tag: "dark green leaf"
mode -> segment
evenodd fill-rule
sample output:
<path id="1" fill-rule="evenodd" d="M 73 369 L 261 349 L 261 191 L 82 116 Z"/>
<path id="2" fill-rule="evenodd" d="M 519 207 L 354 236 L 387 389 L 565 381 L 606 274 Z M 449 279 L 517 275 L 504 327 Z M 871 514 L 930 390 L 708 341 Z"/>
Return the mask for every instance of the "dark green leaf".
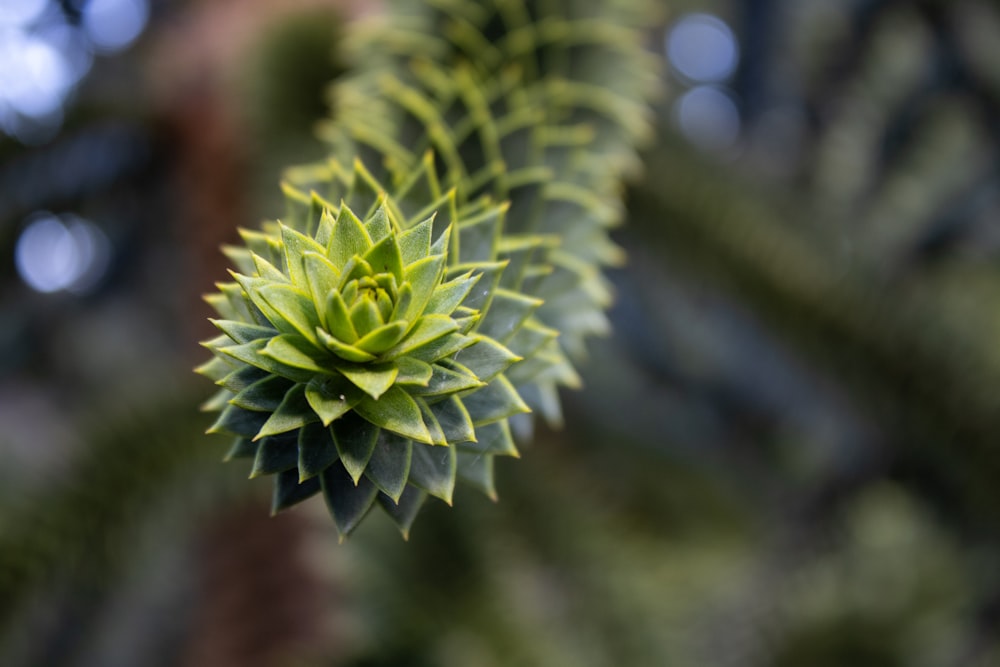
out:
<path id="1" fill-rule="evenodd" d="M 286 394 L 280 405 L 270 416 L 253 439 L 258 440 L 264 437 L 287 432 L 301 427 L 308 423 L 318 421 L 318 417 L 309 404 L 305 396 L 305 384 L 296 384 Z"/>
<path id="2" fill-rule="evenodd" d="M 422 442 L 431 443 L 430 435 L 423 421 L 419 408 L 412 398 L 402 389 L 398 386 L 392 386 L 377 401 L 367 396 L 360 401 L 355 408 L 356 412 L 365 419 L 391 432 Z"/>
<path id="3" fill-rule="evenodd" d="M 297 437 L 296 433 L 264 438 L 260 443 L 250 476 L 252 478 L 267 474 L 272 474 L 296 468 L 298 459 Z"/>
<path id="4" fill-rule="evenodd" d="M 248 410 L 252 410 L 272 412 L 278 409 L 286 394 L 294 384 L 289 380 L 280 376 L 269 375 L 248 386 L 235 395 L 231 402 L 235 405 Z"/>
<path id="5" fill-rule="evenodd" d="M 254 442 L 249 438 L 241 438 L 234 439 L 231 447 L 228 451 L 224 458 L 225 461 L 248 458 L 255 458 L 259 446 L 259 442 Z"/>
<path id="6" fill-rule="evenodd" d="M 486 386 L 466 396 L 462 400 L 476 426 L 487 424 L 519 413 L 530 412 L 530 408 L 521 398 L 516 390 L 503 375 L 498 375 Z"/>
<path id="7" fill-rule="evenodd" d="M 280 511 L 288 508 L 320 492 L 321 484 L 318 478 L 309 479 L 299 482 L 297 470 L 291 469 L 279 473 L 275 478 L 272 499 L 271 514 L 275 515 Z"/>
<path id="8" fill-rule="evenodd" d="M 418 487 L 424 491 L 451 504 L 456 477 L 457 464 L 456 449 L 452 447 L 444 447 L 414 443 L 409 478 L 409 483 Z"/>
<path id="9" fill-rule="evenodd" d="M 395 501 L 399 500 L 409 475 L 413 443 L 410 439 L 401 437 L 383 430 L 377 442 L 365 472 L 366 476 L 385 494 Z"/>
<path id="10" fill-rule="evenodd" d="M 338 531 L 342 538 L 353 531 L 371 508 L 378 493 L 377 487 L 362 476 L 356 485 L 343 466 L 335 464 L 327 468 L 320 476 L 323 494 Z"/>
<path id="11" fill-rule="evenodd" d="M 443 432 L 448 443 L 455 444 L 475 440 L 475 430 L 469 413 L 461 400 L 456 396 L 450 396 L 443 400 L 429 405 L 430 410 L 433 414 Z"/>
<path id="12" fill-rule="evenodd" d="M 241 344 L 263 338 L 269 338 L 278 334 L 278 331 L 271 327 L 267 327 L 235 321 L 210 319 L 213 325 L 217 327 L 236 343 Z"/>
<path id="13" fill-rule="evenodd" d="M 477 441 L 460 444 L 460 450 L 478 453 L 516 457 L 520 456 L 513 439 L 508 421 L 506 419 L 484 425 L 475 427 Z"/>
<path id="14" fill-rule="evenodd" d="M 266 413 L 245 410 L 234 405 L 228 405 L 222 411 L 212 426 L 208 429 L 207 433 L 226 433 L 244 437 L 253 438 L 268 418 L 268 414 Z"/>
<path id="15" fill-rule="evenodd" d="M 458 478 L 480 490 L 492 500 L 497 501 L 497 496 L 494 484 L 493 464 L 494 457 L 483 454 L 457 451 L 457 474 Z"/>
<path id="16" fill-rule="evenodd" d="M 399 529 L 404 539 L 408 539 L 410 528 L 426 498 L 426 493 L 412 486 L 407 485 L 401 495 L 397 504 L 394 500 L 382 493 L 378 494 L 378 501 Z"/>
<path id="17" fill-rule="evenodd" d="M 379 428 L 370 422 L 353 413 L 348 414 L 334 422 L 330 428 L 341 462 L 355 484 L 362 477 L 364 470 L 370 459 L 379 435 Z"/>
<path id="18" fill-rule="evenodd" d="M 338 460 L 339 454 L 333 441 L 330 429 L 317 423 L 311 423 L 301 428 L 298 435 L 298 479 L 302 481 L 314 477 Z"/>

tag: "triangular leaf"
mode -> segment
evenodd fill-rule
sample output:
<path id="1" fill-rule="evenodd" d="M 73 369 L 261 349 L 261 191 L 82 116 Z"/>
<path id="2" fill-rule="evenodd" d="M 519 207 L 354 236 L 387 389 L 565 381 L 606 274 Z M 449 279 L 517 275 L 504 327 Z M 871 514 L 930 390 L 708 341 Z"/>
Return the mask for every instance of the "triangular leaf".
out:
<path id="1" fill-rule="evenodd" d="M 519 413 L 530 412 L 528 405 L 522 400 L 517 391 L 503 375 L 499 375 L 486 386 L 466 396 L 462 400 L 476 426 L 487 424 Z"/>
<path id="2" fill-rule="evenodd" d="M 423 422 L 419 408 L 412 398 L 402 389 L 398 386 L 391 386 L 377 401 L 366 395 L 355 407 L 356 412 L 365 419 L 389 431 L 421 442 L 430 443 L 431 439 L 426 427 Z"/>
<path id="3" fill-rule="evenodd" d="M 343 377 L 336 376 L 314 377 L 307 385 L 305 391 L 305 397 L 310 406 L 319 417 L 325 427 L 348 412 L 361 398 L 361 392 Z"/>
<path id="4" fill-rule="evenodd" d="M 441 447 L 414 443 L 410 471 L 409 482 L 430 494 L 443 500 L 450 505 L 452 501 L 453 492 L 456 479 L 457 463 L 456 451 L 454 447 Z"/>
<path id="5" fill-rule="evenodd" d="M 366 477 L 370 480 L 384 493 L 397 502 L 405 487 L 409 474 L 413 443 L 410 439 L 401 437 L 383 430 L 379 438 L 365 472 Z"/>
<path id="6" fill-rule="evenodd" d="M 309 405 L 305 397 L 305 385 L 297 384 L 288 391 L 278 408 L 270 416 L 253 439 L 258 440 L 264 437 L 287 432 L 298 428 L 310 422 L 318 421 L 318 417 Z"/>
<path id="7" fill-rule="evenodd" d="M 491 455 L 458 451 L 457 456 L 457 475 L 463 482 L 471 485 L 480 490 L 492 500 L 497 501 L 497 496 L 494 483 L 493 465 L 494 459 Z"/>
<path id="8" fill-rule="evenodd" d="M 313 496 L 321 491 L 321 484 L 318 478 L 307 479 L 300 482 L 296 469 L 289 469 L 278 474 L 275 479 L 272 498 L 271 513 L 275 514 Z"/>
<path id="9" fill-rule="evenodd" d="M 398 527 L 404 539 L 408 539 L 410 528 L 426 498 L 427 493 L 407 484 L 397 502 L 383 493 L 378 494 L 378 502 Z"/>
<path id="10" fill-rule="evenodd" d="M 377 487 L 362 476 L 356 485 L 342 465 L 331 465 L 320 476 L 322 489 L 325 500 L 340 535 L 344 537 L 353 531 L 371 508 L 378 493 Z"/>
<path id="11" fill-rule="evenodd" d="M 363 224 L 354 214 L 348 206 L 342 205 L 334 226 L 334 230 L 326 253 L 336 267 L 345 267 L 350 259 L 355 256 L 362 256 L 374 245 Z"/>
<path id="12" fill-rule="evenodd" d="M 367 394 L 373 399 L 379 399 L 394 383 L 399 371 L 398 367 L 393 363 L 359 364 L 338 364 L 337 368 L 348 380 Z"/>
<path id="13" fill-rule="evenodd" d="M 355 484 L 361 478 L 371 456 L 379 435 L 379 428 L 370 422 L 353 413 L 350 413 L 334 422 L 330 428 L 341 462 Z"/>
<path id="14" fill-rule="evenodd" d="M 445 315 L 428 315 L 420 318 L 407 335 L 395 346 L 385 351 L 383 358 L 392 359 L 400 356 L 412 354 L 421 348 L 457 330 L 459 325 L 451 318 Z"/>
<path id="15" fill-rule="evenodd" d="M 299 432 L 298 443 L 298 479 L 302 481 L 314 477 L 338 460 L 339 454 L 333 441 L 330 429 L 317 423 L 305 425 Z"/>
<path id="16" fill-rule="evenodd" d="M 297 438 L 295 434 L 265 438 L 261 441 L 254 462 L 250 477 L 254 478 L 266 474 L 272 474 L 296 468 L 298 456 L 297 449 Z"/>

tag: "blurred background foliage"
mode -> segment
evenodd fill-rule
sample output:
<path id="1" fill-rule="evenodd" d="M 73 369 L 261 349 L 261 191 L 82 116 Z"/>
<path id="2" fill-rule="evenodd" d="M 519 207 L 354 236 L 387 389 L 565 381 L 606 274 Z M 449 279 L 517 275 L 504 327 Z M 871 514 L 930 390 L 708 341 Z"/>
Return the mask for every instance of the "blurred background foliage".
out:
<path id="1" fill-rule="evenodd" d="M 593 342 L 583 391 L 566 395 L 567 427 L 560 432 L 541 431 L 520 460 L 498 465 L 498 505 L 463 489 L 453 507 L 429 506 L 404 544 L 387 520 L 370 522 L 340 547 L 319 503 L 268 519 L 266 481 L 245 482 L 240 466 L 218 464 L 226 444 L 201 435 L 207 423 L 196 407 L 209 391 L 190 371 L 205 356 L 196 343 L 210 333 L 200 295 L 225 275 L 218 244 L 236 240 L 236 227 L 281 214 L 277 181 L 283 166 L 323 155 L 312 128 L 326 113 L 325 84 L 345 68 L 335 47 L 359 14 L 380 11 L 376 3 L 314 0 L 0 0 L 0 302 L 0 665 L 349 665 L 357 667 L 450 665 L 977 666 L 1000 665 L 1000 452 L 1000 6 L 987 0 L 670 0 L 648 46 L 665 55 L 658 140 L 645 152 L 645 172 L 627 191 L 628 223 L 616 233 L 631 261 L 612 276 L 618 290 L 612 338 Z"/>

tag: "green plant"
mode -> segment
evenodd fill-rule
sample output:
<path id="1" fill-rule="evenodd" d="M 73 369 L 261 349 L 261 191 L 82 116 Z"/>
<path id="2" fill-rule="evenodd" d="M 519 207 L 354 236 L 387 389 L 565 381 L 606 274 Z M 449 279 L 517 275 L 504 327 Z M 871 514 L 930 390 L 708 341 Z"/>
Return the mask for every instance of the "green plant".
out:
<path id="1" fill-rule="evenodd" d="M 226 248 L 239 272 L 207 300 L 219 313 L 220 336 L 205 343 L 215 356 L 198 370 L 223 387 L 205 408 L 221 412 L 212 430 L 237 437 L 229 457 L 253 457 L 253 474 L 275 474 L 274 512 L 322 491 L 341 535 L 349 534 L 376 503 L 382 506 L 406 534 L 427 494 L 450 502 L 458 478 L 494 497 L 493 456 L 517 454 L 510 423 L 533 409 L 555 425 L 561 420 L 557 388 L 580 384 L 570 359 L 582 357 L 585 337 L 608 330 L 604 311 L 612 296 L 600 268 L 622 260 L 606 231 L 620 219 L 619 179 L 637 164 L 632 145 L 647 131 L 645 100 L 654 82 L 652 59 L 641 47 L 640 28 L 646 18 L 644 2 L 401 1 L 354 45 L 355 74 L 335 88 L 336 114 L 323 131 L 332 156 L 325 163 L 291 168 L 284 189 L 289 210 L 285 219 L 242 234 L 246 246 Z M 529 434 L 530 420 L 513 422 Z"/>

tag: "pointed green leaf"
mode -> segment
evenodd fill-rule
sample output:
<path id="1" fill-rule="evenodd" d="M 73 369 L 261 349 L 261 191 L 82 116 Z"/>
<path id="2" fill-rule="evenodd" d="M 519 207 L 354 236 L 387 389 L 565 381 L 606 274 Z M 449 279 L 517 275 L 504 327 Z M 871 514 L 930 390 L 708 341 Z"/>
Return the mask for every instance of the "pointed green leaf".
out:
<path id="1" fill-rule="evenodd" d="M 396 379 L 396 383 L 402 385 L 408 385 L 427 386 L 431 379 L 433 372 L 431 365 L 425 362 L 409 357 L 400 357 L 394 361 L 399 369 L 399 374 Z"/>
<path id="2" fill-rule="evenodd" d="M 520 456 L 513 439 L 508 420 L 504 419 L 490 424 L 475 427 L 477 442 L 468 442 L 460 445 L 459 450 L 492 455 L 510 456 L 516 458 Z"/>
<path id="3" fill-rule="evenodd" d="M 195 372 L 210 379 L 215 382 L 218 382 L 235 370 L 232 362 L 227 357 L 221 356 L 213 356 L 212 358 L 195 368 Z"/>
<path id="4" fill-rule="evenodd" d="M 402 258 L 404 263 L 407 267 L 417 261 L 431 254 L 431 235 L 435 218 L 432 216 L 403 233 L 399 237 L 399 244 Z"/>
<path id="5" fill-rule="evenodd" d="M 464 372 L 445 367 L 440 364 L 433 364 L 431 377 L 427 385 L 419 387 L 411 387 L 411 394 L 423 396 L 433 396 L 457 393 L 484 386 L 484 384 L 470 372 Z"/>
<path id="6" fill-rule="evenodd" d="M 352 281 L 358 280 L 362 278 L 370 278 L 374 273 L 371 266 L 362 257 L 356 256 L 350 259 L 341 269 L 341 275 L 338 286 L 343 292 L 346 286 Z M 348 299 L 345 292 L 345 301 L 350 303 L 351 299 Z"/>
<path id="7" fill-rule="evenodd" d="M 362 223 L 346 205 L 342 205 L 334 226 L 334 230 L 327 251 L 327 255 L 336 267 L 345 267 L 350 259 L 356 255 L 363 256 L 373 245 L 372 241 Z"/>
<path id="8" fill-rule="evenodd" d="M 397 503 L 383 493 L 378 494 L 378 502 L 398 527 L 404 539 L 408 539 L 410 528 L 426 498 L 426 493 L 412 486 L 406 486 Z"/>
<path id="9" fill-rule="evenodd" d="M 423 422 L 419 408 L 412 398 L 402 389 L 398 386 L 391 386 L 377 401 L 367 396 L 355 406 L 355 411 L 366 420 L 396 434 L 426 443 L 431 442 L 430 434 Z"/>
<path id="10" fill-rule="evenodd" d="M 367 352 L 377 355 L 387 350 L 397 344 L 405 334 L 409 323 L 399 320 L 379 327 L 371 331 L 362 338 L 357 341 L 354 346 Z"/>
<path id="11" fill-rule="evenodd" d="M 310 406 L 319 417 L 324 426 L 328 426 L 335 420 L 347 413 L 360 399 L 362 395 L 351 383 L 341 376 L 325 376 L 313 378 L 307 385 L 305 391 L 305 397 Z"/>
<path id="12" fill-rule="evenodd" d="M 206 433 L 225 433 L 249 438 L 253 438 L 268 418 L 268 414 L 260 412 L 246 410 L 234 405 L 227 405 Z"/>
<path id="13" fill-rule="evenodd" d="M 287 283 L 289 279 L 278 267 L 263 257 L 256 253 L 250 253 L 250 258 L 257 276 L 271 282 L 283 283 Z"/>
<path id="14" fill-rule="evenodd" d="M 238 459 L 255 458 L 259 447 L 260 442 L 254 442 L 249 438 L 236 438 L 233 442 L 231 447 L 228 451 L 223 460 L 228 461 Z"/>
<path id="15" fill-rule="evenodd" d="M 325 322 L 326 317 L 325 307 L 327 303 L 327 296 L 338 284 L 340 275 L 338 270 L 323 254 L 308 252 L 303 255 L 301 260 L 305 277 L 305 283 L 308 287 L 311 299 L 317 307 L 323 306 L 323 312 L 319 313 L 320 321 Z"/>
<path id="16" fill-rule="evenodd" d="M 316 326 L 319 322 L 318 314 L 314 305 L 307 294 L 292 285 L 277 284 L 260 287 L 259 293 L 272 309 L 281 316 L 293 327 L 295 331 L 315 345 L 319 344 L 315 332 Z"/>
<path id="17" fill-rule="evenodd" d="M 380 432 L 378 427 L 355 414 L 350 413 L 339 419 L 334 421 L 330 429 L 343 466 L 355 484 L 361 478 L 371 456 Z"/>
<path id="18" fill-rule="evenodd" d="M 201 412 L 218 412 L 224 409 L 229 403 L 234 394 L 230 390 L 222 389 L 215 393 L 198 407 Z"/>
<path id="19" fill-rule="evenodd" d="M 517 391 L 503 375 L 498 375 L 486 386 L 466 396 L 462 400 L 476 426 L 487 424 L 519 413 L 530 412 L 530 408 L 521 398 Z"/>
<path id="20" fill-rule="evenodd" d="M 493 465 L 494 458 L 488 455 L 458 451 L 457 456 L 457 474 L 458 478 L 480 490 L 492 500 L 497 501 L 497 496 L 494 483 Z"/>
<path id="21" fill-rule="evenodd" d="M 390 321 L 404 321 L 409 322 L 412 327 L 414 321 L 406 319 L 406 315 L 409 309 L 413 299 L 413 289 L 410 284 L 405 282 L 398 288 L 395 306 L 393 311 L 390 317 Z"/>
<path id="22" fill-rule="evenodd" d="M 413 354 L 421 348 L 457 330 L 459 325 L 451 318 L 445 315 L 427 315 L 420 318 L 401 342 L 383 353 L 383 358 L 392 359 L 405 355 Z"/>
<path id="23" fill-rule="evenodd" d="M 413 444 L 410 439 L 401 437 L 383 430 L 378 440 L 364 475 L 371 481 L 384 493 L 397 502 L 405 487 L 409 472 Z"/>
<path id="24" fill-rule="evenodd" d="M 242 345 L 232 346 L 218 349 L 221 353 L 267 372 L 285 377 L 295 381 L 308 381 L 316 372 L 285 364 L 277 360 L 265 352 L 266 348 L 274 339 L 259 339 Z"/>
<path id="25" fill-rule="evenodd" d="M 217 327 L 236 343 L 241 344 L 263 338 L 269 338 L 278 334 L 278 331 L 273 328 L 229 320 L 222 320 L 210 319 L 213 325 Z"/>
<path id="26" fill-rule="evenodd" d="M 380 327 L 384 324 L 375 300 L 366 294 L 359 297 L 355 303 L 350 309 L 350 315 L 352 323 L 359 336 L 363 337 L 369 333 Z"/>
<path id="27" fill-rule="evenodd" d="M 308 236 L 279 223 L 280 233 L 283 246 L 285 264 L 292 283 L 303 288 L 307 285 L 307 279 L 303 261 L 304 255 L 308 252 L 325 255 L 326 249 Z"/>
<path id="28" fill-rule="evenodd" d="M 348 361 L 361 363 L 371 361 L 375 359 L 375 355 L 348 344 L 342 342 L 325 331 L 321 329 L 317 329 L 317 333 L 322 343 L 326 346 L 328 350 L 341 359 Z"/>
<path id="29" fill-rule="evenodd" d="M 407 356 L 431 363 L 449 358 L 472 343 L 473 339 L 457 331 L 407 352 Z"/>
<path id="30" fill-rule="evenodd" d="M 390 235 L 391 225 L 386 212 L 384 204 L 378 207 L 373 214 L 364 221 L 364 224 L 372 241 L 377 245 Z"/>
<path id="31" fill-rule="evenodd" d="M 423 312 L 426 305 L 432 296 L 434 289 L 440 281 L 444 265 L 444 255 L 433 255 L 418 261 L 407 267 L 405 273 L 405 282 L 409 283 L 413 291 L 413 296 L 407 311 L 401 319 L 412 321 Z"/>
<path id="32" fill-rule="evenodd" d="M 235 405 L 248 410 L 252 410 L 272 412 L 278 409 L 286 394 L 293 384 L 290 380 L 279 376 L 269 375 L 247 387 L 234 396 L 231 402 Z"/>
<path id="33" fill-rule="evenodd" d="M 339 454 L 333 441 L 330 429 L 317 423 L 311 423 L 300 429 L 298 439 L 298 481 L 304 481 L 317 475 L 339 459 Z"/>
<path id="34" fill-rule="evenodd" d="M 409 483 L 436 497 L 440 498 L 450 505 L 452 501 L 457 469 L 457 462 L 456 449 L 452 447 L 440 447 L 414 443 L 409 478 Z"/>
<path id="35" fill-rule="evenodd" d="M 510 338 L 522 324 L 543 302 L 538 299 L 515 292 L 498 288 L 487 311 L 480 321 L 477 329 L 479 333 L 502 342 Z"/>
<path id="36" fill-rule="evenodd" d="M 450 315 L 467 296 L 479 280 L 479 276 L 473 276 L 466 274 L 442 284 L 436 288 L 432 297 L 424 310 L 424 314 L 439 314 Z"/>
<path id="37" fill-rule="evenodd" d="M 300 482 L 296 470 L 291 469 L 279 473 L 275 478 L 271 510 L 272 516 L 279 512 L 313 496 L 321 491 L 321 482 L 315 478 Z"/>
<path id="38" fill-rule="evenodd" d="M 330 373 L 329 369 L 320 364 L 319 357 L 321 353 L 304 339 L 294 334 L 283 334 L 268 341 L 261 354 L 290 367 L 310 371 L 314 373 Z"/>
<path id="39" fill-rule="evenodd" d="M 266 474 L 272 474 L 296 468 L 298 455 L 297 450 L 297 438 L 295 434 L 268 437 L 261 440 L 250 475 L 251 479 Z"/>
<path id="40" fill-rule="evenodd" d="M 331 465 L 320 476 L 323 494 L 338 531 L 342 537 L 351 533 L 372 507 L 379 490 L 369 481 L 362 476 L 356 485 L 342 465 Z"/>
<path id="41" fill-rule="evenodd" d="M 401 282 L 404 274 L 402 257 L 394 235 L 389 235 L 376 244 L 363 257 L 375 273 L 389 273 Z"/>
<path id="42" fill-rule="evenodd" d="M 358 336 L 353 326 L 347 306 L 341 294 L 337 291 L 332 290 L 327 293 L 325 303 L 325 321 L 327 331 L 342 342 L 348 344 L 354 343 Z"/>
<path id="43" fill-rule="evenodd" d="M 444 434 L 448 444 L 456 444 L 474 440 L 476 436 L 472 420 L 462 400 L 455 396 L 450 396 L 443 400 L 429 405 L 430 410 L 433 414 Z"/>
<path id="44" fill-rule="evenodd" d="M 501 277 L 508 263 L 504 262 L 496 262 L 492 263 L 481 263 L 469 265 L 460 264 L 449 268 L 448 277 L 459 276 L 470 270 L 479 277 L 476 288 L 470 291 L 462 305 L 474 310 L 485 313 L 490 306 L 493 296 L 497 290 Z"/>
<path id="45" fill-rule="evenodd" d="M 268 377 L 274 377 L 271 373 L 250 365 L 245 365 L 235 370 L 216 383 L 225 388 L 234 394 L 237 394 L 255 383 Z"/>
<path id="46" fill-rule="evenodd" d="M 373 399 L 379 399 L 394 383 L 399 371 L 397 365 L 393 363 L 364 364 L 358 365 L 342 363 L 337 365 L 337 369 L 349 380 Z"/>
<path id="47" fill-rule="evenodd" d="M 291 431 L 311 422 L 317 421 L 318 417 L 309 405 L 305 397 L 305 385 L 296 383 L 286 394 L 280 405 L 270 416 L 253 439 L 258 440 L 264 437 Z"/>
<path id="48" fill-rule="evenodd" d="M 501 372 L 505 370 L 515 362 L 520 361 L 520 357 L 516 356 L 504 346 L 492 339 L 481 336 L 475 336 L 475 342 L 468 347 L 463 349 L 456 359 L 460 356 L 462 364 L 470 370 L 477 377 L 482 381 L 487 382 Z"/>

